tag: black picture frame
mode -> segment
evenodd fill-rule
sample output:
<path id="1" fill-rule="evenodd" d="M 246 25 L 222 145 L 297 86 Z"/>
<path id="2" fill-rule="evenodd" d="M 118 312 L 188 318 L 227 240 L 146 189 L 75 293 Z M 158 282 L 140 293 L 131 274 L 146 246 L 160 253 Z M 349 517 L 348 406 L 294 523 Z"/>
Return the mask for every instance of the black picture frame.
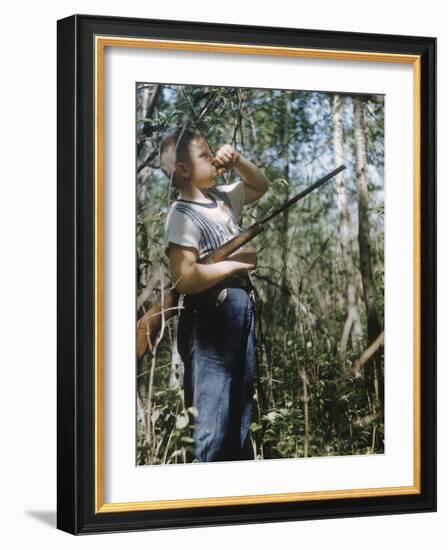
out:
<path id="1" fill-rule="evenodd" d="M 72 534 L 236 524 L 425 512 L 436 511 L 436 90 L 436 38 L 388 35 L 176 21 L 81 15 L 75 15 L 58 21 L 58 88 L 57 92 L 58 138 L 58 265 L 58 305 L 57 460 L 57 527 Z M 415 56 L 419 63 L 420 79 L 419 193 L 420 197 L 420 304 L 420 416 L 421 436 L 419 440 L 420 474 L 419 489 L 412 494 L 406 494 L 227 505 L 213 505 L 166 509 L 98 510 L 98 471 L 96 463 L 96 409 L 99 405 L 95 388 L 95 318 L 95 264 L 97 252 L 95 234 L 98 221 L 95 217 L 95 40 L 97 36 L 248 45 Z"/>

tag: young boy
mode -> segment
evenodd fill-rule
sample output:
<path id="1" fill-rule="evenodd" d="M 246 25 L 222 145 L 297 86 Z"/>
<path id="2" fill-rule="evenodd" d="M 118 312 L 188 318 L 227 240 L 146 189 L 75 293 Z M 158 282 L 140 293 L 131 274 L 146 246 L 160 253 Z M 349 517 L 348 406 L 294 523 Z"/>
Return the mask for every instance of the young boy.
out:
<path id="1" fill-rule="evenodd" d="M 165 225 L 165 252 L 168 256 L 173 284 L 184 298 L 178 326 L 178 349 L 184 365 L 184 390 L 186 407 L 194 406 L 199 413 L 195 420 L 194 441 L 195 456 L 199 462 L 248 459 L 247 438 L 252 408 L 252 384 L 255 364 L 254 307 L 251 284 L 248 272 L 256 267 L 256 254 L 253 248 L 237 252 L 229 259 L 210 265 L 198 264 L 197 260 L 241 232 L 238 221 L 244 205 L 258 200 L 269 188 L 269 181 L 259 169 L 228 144 L 221 146 L 214 159 L 207 143 L 200 133 L 185 128 L 166 136 L 160 148 L 161 168 L 179 190 L 178 199 L 171 205 Z M 215 178 L 224 171 L 233 168 L 239 172 L 241 180 L 227 186 L 215 186 Z"/>

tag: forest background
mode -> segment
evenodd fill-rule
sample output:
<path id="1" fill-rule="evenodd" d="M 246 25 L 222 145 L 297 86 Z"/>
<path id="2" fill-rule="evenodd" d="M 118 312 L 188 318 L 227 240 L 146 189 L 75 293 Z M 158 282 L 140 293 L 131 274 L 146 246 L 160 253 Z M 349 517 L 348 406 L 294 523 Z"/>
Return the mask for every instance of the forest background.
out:
<path id="1" fill-rule="evenodd" d="M 213 152 L 228 142 L 265 172 L 272 185 L 260 201 L 245 207 L 240 225 L 245 228 L 342 163 L 347 169 L 275 219 L 252 244 L 257 248 L 258 264 L 251 277 L 256 286 L 256 312 L 257 370 L 250 438 L 255 459 L 384 453 L 384 97 L 308 91 L 254 89 L 138 83 L 136 90 L 137 188 L 137 318 L 154 306 L 170 286 L 168 264 L 162 247 L 165 216 L 177 193 L 159 167 L 158 148 L 166 133 L 187 123 L 203 132 Z M 167 324 L 153 354 L 149 353 L 137 364 L 137 465 L 191 462 L 195 409 L 185 410 L 182 389 L 183 366 L 176 348 L 177 318 Z M 218 183 L 230 183 L 239 177 L 233 170 Z"/>

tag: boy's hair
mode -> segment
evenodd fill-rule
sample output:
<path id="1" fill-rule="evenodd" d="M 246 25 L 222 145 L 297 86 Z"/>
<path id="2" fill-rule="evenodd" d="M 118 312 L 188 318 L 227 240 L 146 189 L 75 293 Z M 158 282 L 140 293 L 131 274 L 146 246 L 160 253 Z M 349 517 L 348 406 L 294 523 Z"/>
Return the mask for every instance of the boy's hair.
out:
<path id="1" fill-rule="evenodd" d="M 190 163 L 189 144 L 197 140 L 202 140 L 204 139 L 202 135 L 199 131 L 186 128 L 180 128 L 168 134 L 163 140 L 159 148 L 160 166 L 165 175 L 170 179 L 173 172 L 173 184 L 178 186 L 179 182 L 174 172 L 177 162 L 183 162 L 189 165 Z"/>

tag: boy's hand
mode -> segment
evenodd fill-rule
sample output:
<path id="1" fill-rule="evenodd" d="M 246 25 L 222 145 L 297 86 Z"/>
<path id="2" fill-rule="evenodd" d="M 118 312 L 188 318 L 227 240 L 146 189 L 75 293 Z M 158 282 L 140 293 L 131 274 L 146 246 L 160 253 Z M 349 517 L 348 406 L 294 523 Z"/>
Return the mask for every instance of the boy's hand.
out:
<path id="1" fill-rule="evenodd" d="M 218 173 L 222 173 L 224 170 L 228 170 L 232 169 L 239 160 L 241 155 L 233 146 L 229 144 L 224 144 L 217 152 L 215 158 L 215 164 L 218 170 Z"/>
<path id="2" fill-rule="evenodd" d="M 251 270 L 256 269 L 257 265 L 257 260 L 256 249 L 253 247 L 243 247 L 228 257 L 228 260 L 230 260 L 245 264 L 245 266 L 240 266 L 242 270 L 246 269 L 247 270 Z"/>

